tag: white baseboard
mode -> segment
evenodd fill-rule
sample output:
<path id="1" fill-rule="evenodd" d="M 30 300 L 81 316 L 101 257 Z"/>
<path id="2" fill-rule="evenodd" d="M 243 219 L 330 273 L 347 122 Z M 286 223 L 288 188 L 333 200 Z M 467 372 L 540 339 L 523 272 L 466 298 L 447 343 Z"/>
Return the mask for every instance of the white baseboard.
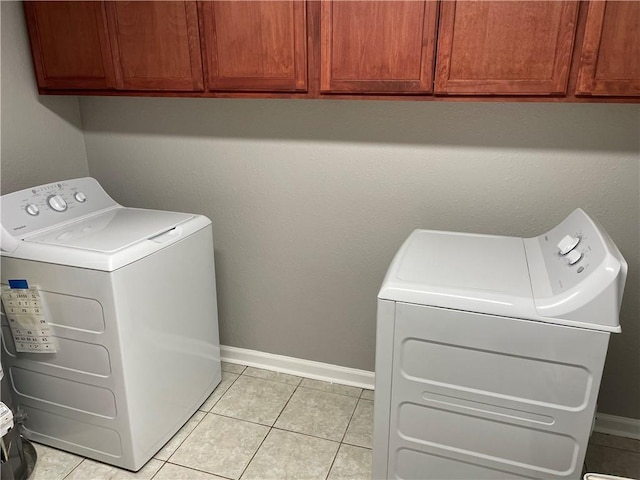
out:
<path id="1" fill-rule="evenodd" d="M 594 430 L 596 432 L 631 438 L 640 440 L 640 419 L 636 419 L 611 415 L 607 414 L 597 413 Z"/>
<path id="2" fill-rule="evenodd" d="M 323 381 L 362 388 L 374 389 L 374 373 L 368 371 L 290 357 L 223 345 L 221 349 L 221 356 L 223 361 L 245 365 Z"/>
<path id="3" fill-rule="evenodd" d="M 333 383 L 369 389 L 374 389 L 374 372 L 349 368 L 330 364 L 306 360 L 252 350 L 228 346 L 221 346 L 221 355 L 223 361 L 270 370 Z M 631 438 L 640 439 L 640 420 L 598 413 L 595 422 L 594 431 L 602 433 Z"/>

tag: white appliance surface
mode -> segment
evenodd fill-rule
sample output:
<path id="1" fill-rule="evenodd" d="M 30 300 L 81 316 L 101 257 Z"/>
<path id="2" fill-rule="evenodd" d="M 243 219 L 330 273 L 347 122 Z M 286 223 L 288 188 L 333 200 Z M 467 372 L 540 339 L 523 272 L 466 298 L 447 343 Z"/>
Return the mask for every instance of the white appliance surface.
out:
<path id="1" fill-rule="evenodd" d="M 96 215 L 37 234 L 25 237 L 25 242 L 29 242 L 67 247 L 75 249 L 91 250 L 107 253 L 111 253 L 130 246 L 144 239 L 153 238 L 159 234 L 169 231 L 181 223 L 193 218 L 195 216 L 181 213 L 128 208 L 114 208 L 106 212 Z"/>
<path id="2" fill-rule="evenodd" d="M 172 437 L 206 399 L 221 379 L 212 230 L 210 221 L 199 215 L 125 208 L 112 200 L 93 178 L 82 178 L 36 187 L 2 197 L 2 261 L 1 284 L 6 285 L 10 279 L 24 279 L 39 290 L 57 348 L 56 354 L 17 353 L 4 313 L 2 317 L 2 361 L 11 383 L 16 404 L 28 414 L 23 429 L 27 438 L 123 468 L 137 471 Z"/>
<path id="3" fill-rule="evenodd" d="M 618 316 L 627 269 L 627 264 L 615 245 L 603 229 L 580 209 L 576 209 L 561 224 L 540 236 L 526 239 L 522 238 L 424 230 L 415 230 L 402 245 L 389 267 L 377 298 L 541 321 L 551 323 L 616 332 L 620 331 Z M 573 236 L 578 242 L 569 252 L 560 255 L 558 244 L 567 236 Z M 580 255 L 575 263 L 569 264 L 569 256 Z"/>
<path id="4" fill-rule="evenodd" d="M 112 271 L 160 250 L 173 242 L 184 238 L 211 223 L 205 216 L 182 213 L 123 207 L 112 200 L 93 178 L 81 178 L 12 193 L 2 197 L 2 235 L 0 245 L 3 255 L 44 262 L 52 262 L 84 268 Z M 55 210 L 50 204 L 55 206 L 64 205 L 64 210 Z M 75 200 L 78 195 L 82 198 L 82 203 Z"/>
<path id="5" fill-rule="evenodd" d="M 376 384 L 374 410 L 373 478 L 432 479 L 505 478 L 579 479 L 593 420 L 610 333 L 620 331 L 618 315 L 627 272 L 626 262 L 605 231 L 579 208 L 552 230 L 532 239 L 422 230 L 415 230 L 400 248 L 390 266 L 379 293 L 376 353 Z"/>
<path id="6" fill-rule="evenodd" d="M 524 318 L 537 317 L 533 300 L 524 246 L 522 239 L 497 236 L 421 230 L 416 230 L 409 237 L 394 260 L 378 297 L 400 300 L 412 303 L 432 305 L 486 313 L 495 313 Z"/>

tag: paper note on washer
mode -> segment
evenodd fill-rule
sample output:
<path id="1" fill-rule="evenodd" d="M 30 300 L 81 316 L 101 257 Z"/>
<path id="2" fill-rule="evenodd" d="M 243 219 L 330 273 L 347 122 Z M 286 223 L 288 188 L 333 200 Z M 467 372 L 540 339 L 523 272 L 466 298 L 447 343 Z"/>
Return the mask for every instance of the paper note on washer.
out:
<path id="1" fill-rule="evenodd" d="M 3 286 L 1 298 L 14 341 L 17 352 L 42 353 L 56 353 L 56 347 L 51 334 L 51 330 L 45 319 L 41 298 L 36 288 L 17 289 Z"/>

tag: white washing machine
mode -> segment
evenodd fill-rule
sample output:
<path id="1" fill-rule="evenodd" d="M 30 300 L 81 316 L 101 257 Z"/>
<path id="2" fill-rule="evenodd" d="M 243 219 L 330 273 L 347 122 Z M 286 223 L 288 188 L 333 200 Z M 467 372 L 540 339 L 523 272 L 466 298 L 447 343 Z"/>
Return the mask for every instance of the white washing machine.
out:
<path id="1" fill-rule="evenodd" d="M 221 379 L 216 292 L 211 222 L 206 217 L 182 213 L 126 208 L 113 201 L 93 178 L 80 178 L 28 189 L 2 196 L 1 281 L 3 286 L 14 280 L 27 280 L 29 288 L 37 288 L 57 353 L 18 353 L 3 308 L 2 323 L 2 362 L 14 393 L 14 406 L 26 414 L 23 433 L 28 439 L 134 471 L 140 469 L 177 431 L 207 398 Z"/>
<path id="2" fill-rule="evenodd" d="M 493 479 L 500 478 L 579 479 L 595 414 L 596 404 L 610 333 L 620 332 L 618 317 L 627 270 L 626 261 L 603 229 L 578 208 L 559 225 L 540 237 L 521 238 L 421 230 L 414 230 L 395 256 L 379 293 L 378 310 L 373 455 L 373 478 L 378 479 Z"/>

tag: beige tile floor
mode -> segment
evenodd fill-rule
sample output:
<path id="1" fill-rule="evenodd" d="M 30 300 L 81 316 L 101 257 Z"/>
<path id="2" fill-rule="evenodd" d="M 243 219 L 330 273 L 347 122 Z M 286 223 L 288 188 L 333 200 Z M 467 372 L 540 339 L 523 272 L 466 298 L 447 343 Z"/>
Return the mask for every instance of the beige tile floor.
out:
<path id="1" fill-rule="evenodd" d="M 272 479 L 277 480 L 294 479 L 349 480 L 370 479 L 373 412 L 373 391 L 338 385 L 238 365 L 223 363 L 223 376 L 221 384 L 189 421 L 139 472 L 133 473 L 37 444 L 38 461 L 31 480 L 85 480 L 150 479 L 159 480 Z M 640 479 L 640 441 L 595 433 L 586 456 L 589 471 Z"/>

